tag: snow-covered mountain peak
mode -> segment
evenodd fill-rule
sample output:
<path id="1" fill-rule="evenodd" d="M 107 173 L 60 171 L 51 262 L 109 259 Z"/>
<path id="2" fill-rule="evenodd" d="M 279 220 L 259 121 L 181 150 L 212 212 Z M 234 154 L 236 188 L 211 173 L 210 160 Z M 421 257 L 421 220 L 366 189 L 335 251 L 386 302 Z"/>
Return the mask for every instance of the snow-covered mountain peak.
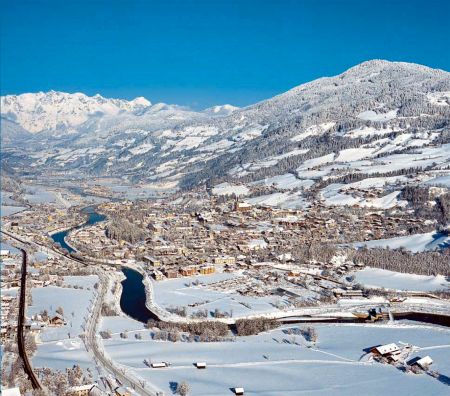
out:
<path id="1" fill-rule="evenodd" d="M 130 101 L 119 99 L 113 99 L 105 98 L 98 94 L 94 96 L 90 97 L 82 93 L 68 93 L 53 91 L 47 92 L 28 93 L 17 95 L 8 95 L 1 98 L 1 114 L 3 118 L 16 123 L 29 132 L 36 133 L 44 131 L 53 130 L 63 127 L 75 127 L 87 121 L 89 117 L 100 114 L 111 115 L 116 115 L 122 112 L 131 112 L 140 111 L 152 105 L 147 99 L 140 97 Z"/>
<path id="2" fill-rule="evenodd" d="M 203 109 L 203 113 L 214 116 L 227 116 L 240 108 L 236 107 L 229 104 L 224 104 L 226 105 L 219 105 L 208 108 L 204 110 Z"/>

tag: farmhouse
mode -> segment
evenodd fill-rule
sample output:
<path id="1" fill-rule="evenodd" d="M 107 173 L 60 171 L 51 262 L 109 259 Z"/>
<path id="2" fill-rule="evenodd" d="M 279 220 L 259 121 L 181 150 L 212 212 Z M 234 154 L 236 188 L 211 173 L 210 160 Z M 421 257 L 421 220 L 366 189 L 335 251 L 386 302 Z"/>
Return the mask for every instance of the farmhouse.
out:
<path id="1" fill-rule="evenodd" d="M 63 316 L 59 314 L 56 314 L 49 319 L 49 324 L 55 326 L 61 326 L 65 324 L 65 321 Z"/>
<path id="2" fill-rule="evenodd" d="M 393 343 L 382 345 L 375 347 L 374 346 L 371 350 L 372 353 L 382 356 L 388 356 L 399 351 L 399 347 L 394 343 Z"/>

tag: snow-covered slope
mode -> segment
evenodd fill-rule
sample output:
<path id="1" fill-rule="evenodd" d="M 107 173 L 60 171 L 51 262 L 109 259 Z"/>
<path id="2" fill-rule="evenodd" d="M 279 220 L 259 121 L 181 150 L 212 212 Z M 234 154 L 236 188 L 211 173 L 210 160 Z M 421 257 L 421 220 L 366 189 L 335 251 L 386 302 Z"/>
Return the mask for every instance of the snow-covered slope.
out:
<path id="1" fill-rule="evenodd" d="M 149 183 L 162 181 L 181 187 L 189 187 L 204 183 L 215 184 L 230 182 L 266 189 L 267 196 L 273 193 L 285 194 L 290 202 L 303 202 L 300 191 L 320 187 L 322 198 L 329 204 L 343 202 L 370 207 L 387 208 L 402 204 L 397 190 L 388 181 L 389 192 L 369 197 L 361 196 L 359 185 L 347 189 L 350 183 L 372 178 L 381 178 L 383 187 L 385 178 L 407 175 L 402 179 L 391 179 L 398 183 L 410 182 L 412 176 L 422 183 L 432 176 L 444 176 L 450 159 L 450 108 L 447 104 L 450 87 L 450 73 L 414 64 L 375 60 L 360 64 L 337 76 L 323 78 L 301 85 L 275 97 L 242 109 L 228 105 L 212 107 L 199 113 L 176 105 L 154 104 L 139 98 L 131 102 L 74 94 L 48 93 L 2 97 L 2 129 L 6 130 L 8 155 L 5 161 L 13 168 L 27 164 L 37 173 L 60 172 L 79 175 L 113 175 Z M 295 191 L 286 195 L 286 190 Z"/>

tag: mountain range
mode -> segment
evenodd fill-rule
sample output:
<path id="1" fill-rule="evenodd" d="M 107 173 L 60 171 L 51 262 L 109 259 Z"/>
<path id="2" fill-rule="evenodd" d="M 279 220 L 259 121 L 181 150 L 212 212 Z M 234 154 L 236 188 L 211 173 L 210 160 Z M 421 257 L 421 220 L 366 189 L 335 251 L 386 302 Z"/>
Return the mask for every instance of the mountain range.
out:
<path id="1" fill-rule="evenodd" d="M 196 111 L 181 106 L 153 103 L 142 97 L 131 101 L 57 92 L 13 95 L 1 97 L 2 160 L 12 172 L 20 172 L 25 168 L 36 174 L 58 174 L 84 176 L 115 176 L 134 183 L 162 183 L 170 187 L 187 188 L 205 184 L 211 186 L 221 184 L 271 187 L 283 203 L 298 202 L 305 190 L 358 180 L 382 177 L 398 184 L 401 176 L 420 181 L 444 175 L 449 168 L 450 150 L 450 73 L 410 63 L 373 60 L 358 65 L 337 76 L 323 78 L 301 85 L 275 97 L 244 108 L 227 105 Z"/>

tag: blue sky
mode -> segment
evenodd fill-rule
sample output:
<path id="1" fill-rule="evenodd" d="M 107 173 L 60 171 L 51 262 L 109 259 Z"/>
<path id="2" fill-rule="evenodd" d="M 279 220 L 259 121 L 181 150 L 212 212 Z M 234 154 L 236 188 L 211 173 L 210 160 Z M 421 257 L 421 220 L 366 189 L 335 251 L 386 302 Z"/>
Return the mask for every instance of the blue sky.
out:
<path id="1" fill-rule="evenodd" d="M 450 1 L 362 0 L 232 1 L 212 0 L 206 1 L 96 0 L 0 0 L 1 43 L 0 84 L 2 94 L 55 90 L 129 98 L 143 95 L 153 102 L 175 103 L 199 108 L 226 103 L 242 106 L 267 98 L 300 84 L 322 76 L 335 75 L 362 61 L 377 58 L 415 62 L 450 71 L 449 25 Z"/>

